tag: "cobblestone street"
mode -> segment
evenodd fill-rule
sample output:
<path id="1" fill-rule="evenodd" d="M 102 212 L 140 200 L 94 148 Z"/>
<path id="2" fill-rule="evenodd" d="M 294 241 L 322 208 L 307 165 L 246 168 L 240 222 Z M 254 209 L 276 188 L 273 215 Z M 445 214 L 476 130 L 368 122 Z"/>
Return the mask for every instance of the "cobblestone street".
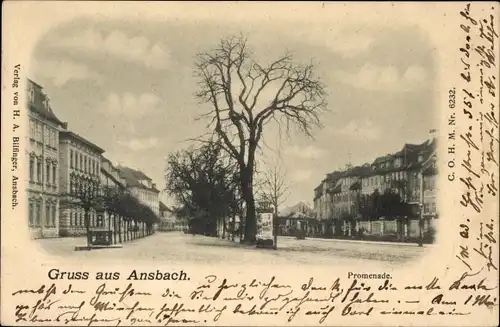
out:
<path id="1" fill-rule="evenodd" d="M 74 238 L 58 238 L 37 240 L 41 248 L 49 254 L 53 255 L 86 259 L 112 261 L 143 260 L 148 261 L 157 260 L 163 263 L 187 263 L 214 264 L 220 262 L 230 264 L 309 264 L 330 265 L 362 263 L 366 265 L 374 264 L 393 265 L 409 260 L 416 259 L 432 250 L 430 246 L 419 247 L 415 244 L 392 244 L 369 242 L 309 238 L 305 240 L 297 240 L 291 237 L 278 237 L 278 250 L 260 249 L 240 244 L 236 242 L 197 235 L 184 234 L 179 232 L 156 233 L 156 234 L 124 244 L 122 248 L 104 249 L 88 251 L 74 251 L 74 246 L 84 246 L 86 241 L 84 237 Z"/>

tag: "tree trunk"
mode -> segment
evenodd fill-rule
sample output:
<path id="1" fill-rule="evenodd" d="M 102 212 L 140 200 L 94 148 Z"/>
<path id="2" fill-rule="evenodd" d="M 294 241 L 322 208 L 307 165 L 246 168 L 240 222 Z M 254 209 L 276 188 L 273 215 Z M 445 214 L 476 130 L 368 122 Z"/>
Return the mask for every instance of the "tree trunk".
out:
<path id="1" fill-rule="evenodd" d="M 118 218 L 118 231 L 119 243 L 122 243 L 122 218 L 120 215 Z"/>
<path id="2" fill-rule="evenodd" d="M 222 225 L 223 229 L 222 234 L 222 239 L 225 239 L 226 235 L 226 221 L 225 217 L 222 217 Z"/>
<path id="3" fill-rule="evenodd" d="M 129 241 L 128 226 L 128 220 L 126 220 L 123 222 L 123 226 L 124 232 L 123 230 L 123 235 L 125 238 L 125 242 L 128 242 Z"/>
<path id="4" fill-rule="evenodd" d="M 255 201 L 253 191 L 253 165 L 249 165 L 244 171 L 241 176 L 241 188 L 243 196 L 243 199 L 246 205 L 245 224 L 244 238 L 244 242 L 250 244 L 255 244 L 256 240 L 257 224 L 256 218 Z"/>
<path id="5" fill-rule="evenodd" d="M 114 244 L 118 243 L 116 241 L 117 238 L 116 235 L 117 230 L 116 225 L 116 214 L 113 214 L 113 232 Z"/>
<path id="6" fill-rule="evenodd" d="M 87 243 L 87 247 L 91 248 L 90 247 L 91 243 L 90 234 L 90 223 L 89 219 L 90 219 L 89 215 L 89 211 L 90 210 L 86 209 L 84 211 L 84 220 L 86 231 Z"/>
<path id="7" fill-rule="evenodd" d="M 245 243 L 252 244 L 256 243 L 256 234 L 257 230 L 256 221 L 255 200 L 252 192 L 248 193 L 244 195 L 244 198 L 246 205 L 245 230 L 244 228 L 244 239 Z"/>
<path id="8" fill-rule="evenodd" d="M 232 234 L 231 239 L 234 243 L 235 237 L 235 215 L 233 212 L 232 219 Z"/>

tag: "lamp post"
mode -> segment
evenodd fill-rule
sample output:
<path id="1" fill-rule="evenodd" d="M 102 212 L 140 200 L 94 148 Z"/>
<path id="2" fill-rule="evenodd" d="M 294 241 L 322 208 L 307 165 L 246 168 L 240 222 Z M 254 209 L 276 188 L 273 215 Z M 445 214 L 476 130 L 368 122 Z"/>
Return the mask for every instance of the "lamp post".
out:
<path id="1" fill-rule="evenodd" d="M 423 205 L 421 202 L 419 205 L 420 210 L 419 217 L 419 241 L 418 243 L 419 247 L 423 247 L 423 210 Z"/>
<path id="2" fill-rule="evenodd" d="M 420 202 L 419 207 L 420 205 L 419 220 L 419 247 L 423 247 L 423 224 L 424 204 L 424 179 L 423 170 L 420 175 Z"/>
<path id="3" fill-rule="evenodd" d="M 277 214 L 275 213 L 273 213 L 273 232 L 274 236 L 273 245 L 273 249 L 277 250 L 277 233 L 278 229 Z"/>

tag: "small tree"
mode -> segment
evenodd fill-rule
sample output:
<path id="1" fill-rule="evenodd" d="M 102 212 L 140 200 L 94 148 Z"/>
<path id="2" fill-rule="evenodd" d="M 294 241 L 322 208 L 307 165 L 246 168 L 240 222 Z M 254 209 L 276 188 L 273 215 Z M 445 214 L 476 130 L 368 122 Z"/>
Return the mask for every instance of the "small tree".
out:
<path id="1" fill-rule="evenodd" d="M 279 162 L 266 170 L 262 175 L 261 180 L 259 187 L 258 196 L 264 201 L 270 203 L 273 209 L 275 216 L 277 216 L 279 207 L 281 205 L 287 200 L 290 194 L 290 185 L 286 181 L 286 170 Z"/>
<path id="2" fill-rule="evenodd" d="M 123 192 L 123 190 L 117 187 L 107 186 L 102 188 L 102 193 L 105 210 L 107 212 L 109 219 L 109 226 L 113 225 L 114 242 L 116 243 L 116 236 L 117 232 L 116 223 L 116 219 L 119 214 L 119 206 Z M 113 223 L 110 222 L 112 218 Z M 121 241 L 121 234 L 120 236 L 120 243 Z"/>
<path id="3" fill-rule="evenodd" d="M 69 192 L 63 193 L 61 196 L 60 204 L 61 208 L 80 208 L 84 210 L 84 223 L 86 230 L 87 242 L 87 246 L 90 247 L 90 213 L 102 204 L 103 198 L 100 189 L 100 184 L 99 179 L 72 173 L 70 176 L 70 188 Z"/>
<path id="4" fill-rule="evenodd" d="M 278 163 L 269 168 L 264 172 L 260 186 L 259 196 L 264 201 L 268 203 L 272 206 L 273 212 L 274 247 L 277 248 L 277 244 L 278 222 L 277 224 L 278 216 L 278 209 L 288 198 L 290 194 L 290 185 L 286 181 L 286 171 L 279 161 Z"/>

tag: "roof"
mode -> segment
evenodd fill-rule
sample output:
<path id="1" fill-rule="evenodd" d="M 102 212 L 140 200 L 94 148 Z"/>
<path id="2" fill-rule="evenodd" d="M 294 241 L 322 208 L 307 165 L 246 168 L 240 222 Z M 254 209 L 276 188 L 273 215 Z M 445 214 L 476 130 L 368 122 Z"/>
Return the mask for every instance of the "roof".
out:
<path id="1" fill-rule="evenodd" d="M 159 201 L 159 210 L 162 211 L 172 211 L 161 201 Z"/>
<path id="2" fill-rule="evenodd" d="M 125 186 L 121 181 L 116 179 L 115 176 L 108 171 L 101 165 L 101 172 L 102 172 L 107 176 L 110 178 L 117 184 L 122 188 L 126 187 Z"/>
<path id="3" fill-rule="evenodd" d="M 46 105 L 46 103 L 49 99 L 47 95 L 42 91 L 44 88 L 35 82 L 28 78 L 28 87 L 27 92 L 34 88 L 33 101 L 29 101 L 28 106 L 30 110 L 40 115 L 45 118 L 54 122 L 60 125 L 63 125 L 63 123 L 54 113 L 50 104 Z"/>
<path id="4" fill-rule="evenodd" d="M 341 171 L 334 171 L 334 172 L 327 174 L 326 180 L 335 182 L 337 180 L 343 175 L 343 172 Z"/>
<path id="5" fill-rule="evenodd" d="M 150 178 L 142 172 L 128 167 L 122 166 L 117 166 L 118 171 L 119 169 L 120 176 L 124 178 L 127 182 L 127 186 L 136 187 L 137 187 L 153 191 L 157 193 L 161 192 L 160 191 L 154 187 L 148 187 L 141 183 L 140 182 L 141 180 L 145 180 L 152 181 L 152 179 Z"/>
<path id="6" fill-rule="evenodd" d="M 355 176 L 364 176 L 370 173 L 371 171 L 371 167 L 368 165 L 364 165 L 362 166 L 357 166 L 350 169 L 346 171 L 342 177 Z"/>
<path id="7" fill-rule="evenodd" d="M 105 152 L 105 150 L 95 144 L 91 142 L 79 135 L 71 131 L 66 130 L 60 132 L 60 138 L 65 138 L 63 137 L 71 138 L 75 139 L 83 143 L 89 147 L 92 148 L 101 154 Z"/>
<path id="8" fill-rule="evenodd" d="M 395 153 L 384 156 L 378 157 L 372 164 L 372 166 L 376 166 L 381 163 L 389 161 L 389 165 L 382 167 L 374 167 L 371 172 L 374 174 L 389 172 L 412 169 L 421 167 L 423 163 L 427 161 L 435 149 L 436 145 L 436 139 L 434 139 L 425 141 L 425 142 L 418 144 L 405 144 L 401 150 Z M 391 161 L 391 159 L 400 158 L 403 157 L 403 160 L 399 166 L 393 166 Z M 419 156 L 423 156 L 423 160 L 419 161 Z"/>

